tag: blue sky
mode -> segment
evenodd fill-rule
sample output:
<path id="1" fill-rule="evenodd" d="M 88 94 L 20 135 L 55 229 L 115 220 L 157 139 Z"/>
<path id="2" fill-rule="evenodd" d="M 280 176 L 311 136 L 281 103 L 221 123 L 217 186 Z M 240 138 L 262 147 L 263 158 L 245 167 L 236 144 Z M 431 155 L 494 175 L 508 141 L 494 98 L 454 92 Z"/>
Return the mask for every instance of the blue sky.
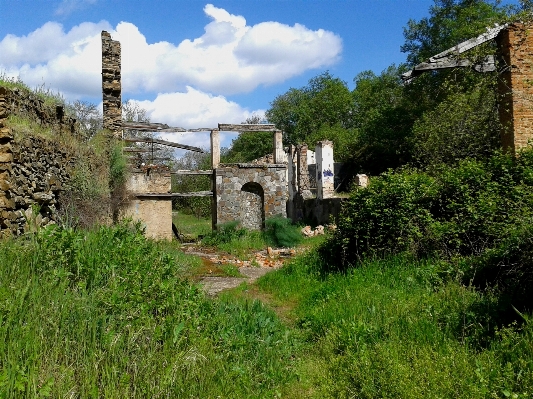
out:
<path id="1" fill-rule="evenodd" d="M 406 59 L 400 48 L 404 41 L 403 30 L 409 19 L 419 20 L 427 15 L 433 0 L 222 0 L 218 1 L 178 0 L 143 1 L 139 0 L 0 0 L 0 72 L 19 77 L 30 86 L 44 85 L 62 93 L 68 100 L 81 99 L 101 104 L 100 61 L 100 31 L 105 30 L 122 43 L 123 99 L 134 99 L 148 111 L 152 121 L 189 128 L 215 126 L 219 123 L 238 123 L 254 113 L 263 113 L 275 97 L 291 88 L 304 86 L 309 79 L 326 70 L 353 86 L 353 78 L 362 71 L 369 70 L 379 73 L 393 63 L 401 63 Z M 187 144 L 208 146 L 207 135 L 184 134 L 177 141 Z M 222 145 L 229 145 L 233 136 L 225 134 Z"/>

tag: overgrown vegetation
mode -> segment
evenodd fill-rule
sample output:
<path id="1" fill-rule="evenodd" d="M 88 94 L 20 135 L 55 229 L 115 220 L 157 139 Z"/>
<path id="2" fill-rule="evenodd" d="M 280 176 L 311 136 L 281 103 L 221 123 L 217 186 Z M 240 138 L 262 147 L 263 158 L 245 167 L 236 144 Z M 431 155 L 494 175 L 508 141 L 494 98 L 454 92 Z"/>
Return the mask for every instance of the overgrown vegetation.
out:
<path id="1" fill-rule="evenodd" d="M 480 292 L 449 277 L 439 260 L 417 261 L 408 257 L 399 256 L 378 260 L 367 260 L 345 274 L 322 274 L 330 266 L 313 253 L 293 262 L 280 270 L 265 276 L 259 282 L 260 288 L 272 296 L 271 303 L 275 308 L 286 309 L 283 314 L 300 334 L 306 345 L 306 354 L 299 359 L 297 370 L 299 380 L 285 387 L 282 397 L 337 398 L 417 398 L 428 397 L 451 398 L 529 398 L 533 389 L 533 334 L 531 322 L 517 322 L 498 327 L 493 320 L 499 317 L 500 303 L 492 291 Z"/>
<path id="2" fill-rule="evenodd" d="M 50 149 L 63 151 L 63 166 L 70 177 L 64 185 L 58 206 L 60 222 L 68 226 L 91 227 L 96 224 L 104 222 L 110 217 L 110 211 L 114 206 L 113 202 L 119 201 L 124 197 L 123 188 L 126 176 L 126 160 L 123 155 L 119 143 L 115 142 L 101 128 L 101 115 L 93 104 L 78 101 L 69 103 L 59 94 L 43 86 L 31 89 L 20 80 L 10 78 L 3 74 L 0 78 L 0 85 L 12 89 L 16 88 L 29 97 L 34 96 L 41 100 L 45 109 L 50 108 L 51 115 L 55 115 L 57 106 L 63 106 L 66 115 L 76 119 L 76 130 L 73 132 L 68 129 L 59 129 L 56 123 L 43 123 L 30 113 L 12 114 L 7 118 L 7 125 L 12 131 L 16 140 L 22 141 L 30 137 L 38 137 L 45 140 Z"/>
<path id="3" fill-rule="evenodd" d="M 404 34 L 408 65 L 392 66 L 379 75 L 367 71 L 357 75 L 353 92 L 345 83 L 325 72 L 300 89 L 293 89 L 275 99 L 266 115 L 286 132 L 288 142 L 333 138 L 343 160 L 352 163 L 353 171 L 374 173 L 369 188 L 352 190 L 338 218 L 336 234 L 320 246 L 259 281 L 258 288 L 247 286 L 208 301 L 197 287 L 184 280 L 188 269 L 198 267 L 199 260 L 187 257 L 170 244 L 158 244 L 143 238 L 138 226 L 125 223 L 88 232 L 63 226 L 44 230 L 15 241 L 0 242 L 0 281 L 10 283 L 0 285 L 0 397 L 147 397 L 174 397 L 457 398 L 530 398 L 533 391 L 533 267 L 533 149 L 527 148 L 515 158 L 497 151 L 499 126 L 496 114 L 496 74 L 480 75 L 467 69 L 429 74 L 403 87 L 398 74 L 424 59 L 478 34 L 494 22 L 531 18 L 497 2 L 477 0 L 436 0 L 427 19 L 409 22 Z M 205 237 L 203 243 L 240 256 L 269 245 L 292 246 L 301 238 L 286 219 L 266 220 L 266 233 L 245 231 L 237 222 L 223 225 Z M 123 162 L 111 156 L 111 181 L 120 186 Z M 496 50 L 488 43 L 470 54 L 473 62 Z M 233 146 L 248 149 L 252 138 L 243 134 Z M 279 313 L 275 314 L 259 301 L 242 299 L 256 294 Z M 91 171 L 78 166 L 81 185 Z M 196 213 L 195 203 L 179 205 Z M 236 267 L 230 266 L 223 273 L 237 275 Z M 523 1 L 523 10 L 531 10 L 531 3 Z M 201 165 L 201 160 L 191 159 L 191 165 Z"/>
<path id="4" fill-rule="evenodd" d="M 34 397 L 60 397 L 71 395 L 78 397 L 217 397 L 273 397 L 278 383 L 296 378 L 289 363 L 297 348 L 293 335 L 259 302 L 212 301 L 205 299 L 201 291 L 180 277 L 200 261 L 169 246 L 146 240 L 138 227 L 124 223 L 113 227 L 102 227 L 92 232 L 57 227 L 41 231 L 30 239 L 0 242 L 0 280 L 9 283 L 0 285 L 0 396 L 7 398 Z"/>

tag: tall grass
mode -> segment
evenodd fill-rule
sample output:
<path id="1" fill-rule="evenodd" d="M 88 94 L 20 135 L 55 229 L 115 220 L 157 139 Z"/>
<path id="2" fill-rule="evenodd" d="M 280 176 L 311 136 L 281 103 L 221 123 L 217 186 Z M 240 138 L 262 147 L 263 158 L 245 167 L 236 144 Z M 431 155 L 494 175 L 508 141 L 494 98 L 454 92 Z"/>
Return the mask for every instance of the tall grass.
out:
<path id="1" fill-rule="evenodd" d="M 321 274 L 320 259 L 313 253 L 261 279 L 259 285 L 279 302 L 295 304 L 292 315 L 296 327 L 308 343 L 308 357 L 302 360 L 298 369 L 301 380 L 297 388 L 311 393 L 307 397 L 328 398 L 420 398 L 424 397 L 446 398 L 529 397 L 533 389 L 533 325 L 529 322 L 498 327 L 493 317 L 499 311 L 497 297 L 488 292 L 479 292 L 445 277 L 444 263 L 432 261 L 416 262 L 410 259 L 399 257 L 365 262 L 361 267 L 344 274 Z M 298 397 L 294 389 L 285 393 L 289 397 Z"/>
<path id="2" fill-rule="evenodd" d="M 0 398 L 43 397 L 274 397 L 276 386 L 295 377 L 287 367 L 295 349 L 295 341 L 274 315 L 259 302 L 228 302 L 207 300 L 199 289 L 180 277 L 188 268 L 197 267 L 198 259 L 189 257 L 167 245 L 163 246 L 145 239 L 136 226 L 123 224 L 113 227 L 103 227 L 91 232 L 62 228 L 46 229 L 29 238 L 0 242 Z"/>

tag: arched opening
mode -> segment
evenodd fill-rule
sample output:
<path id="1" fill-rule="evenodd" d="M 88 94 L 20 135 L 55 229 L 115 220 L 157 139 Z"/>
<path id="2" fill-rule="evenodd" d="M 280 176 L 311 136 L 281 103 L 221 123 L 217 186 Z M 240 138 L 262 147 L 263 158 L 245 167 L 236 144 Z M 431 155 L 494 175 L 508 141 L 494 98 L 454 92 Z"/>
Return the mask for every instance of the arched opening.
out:
<path id="1" fill-rule="evenodd" d="M 252 182 L 248 182 L 243 185 L 241 189 L 241 203 L 240 220 L 243 227 L 252 230 L 261 230 L 264 226 L 264 191 L 262 186 L 258 183 Z"/>

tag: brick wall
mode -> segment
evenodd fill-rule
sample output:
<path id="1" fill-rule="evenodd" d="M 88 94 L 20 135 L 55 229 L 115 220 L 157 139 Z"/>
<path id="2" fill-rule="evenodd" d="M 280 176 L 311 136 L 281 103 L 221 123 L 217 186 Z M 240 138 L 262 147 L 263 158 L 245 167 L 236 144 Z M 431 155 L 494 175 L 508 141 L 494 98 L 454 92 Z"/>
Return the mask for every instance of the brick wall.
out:
<path id="1" fill-rule="evenodd" d="M 518 149 L 526 146 L 529 140 L 533 139 L 533 71 L 532 67 L 533 61 L 533 26 L 520 23 L 515 23 L 500 32 L 497 39 L 500 55 L 500 63 L 499 68 L 504 70 L 500 75 L 498 86 L 500 97 L 499 113 L 502 126 L 502 147 L 514 153 Z"/>

